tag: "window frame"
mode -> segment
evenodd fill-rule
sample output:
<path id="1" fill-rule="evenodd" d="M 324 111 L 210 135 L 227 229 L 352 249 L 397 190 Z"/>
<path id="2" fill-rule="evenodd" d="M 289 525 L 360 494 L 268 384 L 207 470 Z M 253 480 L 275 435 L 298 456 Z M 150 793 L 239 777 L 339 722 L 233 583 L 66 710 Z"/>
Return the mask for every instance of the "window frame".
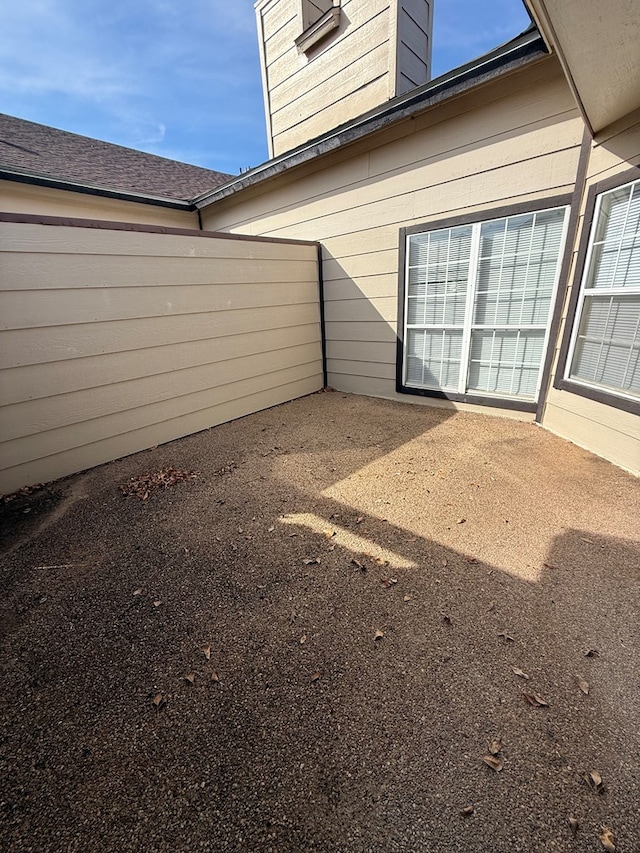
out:
<path id="1" fill-rule="evenodd" d="M 341 0 L 329 0 L 331 4 L 326 11 L 313 20 L 308 10 L 310 0 L 300 0 L 300 8 L 301 33 L 295 40 L 295 44 L 300 54 L 309 54 L 319 43 L 323 41 L 340 26 L 341 18 Z"/>
<path id="2" fill-rule="evenodd" d="M 556 389 L 566 391 L 627 412 L 640 415 L 640 401 L 600 386 L 589 385 L 569 377 L 569 373 L 583 305 L 584 287 L 589 260 L 591 256 L 592 238 L 595 234 L 597 223 L 596 215 L 600 208 L 599 198 L 608 192 L 640 180 L 640 164 L 592 185 L 588 191 L 570 298 L 568 304 L 564 331 L 553 385 Z"/>
<path id="3" fill-rule="evenodd" d="M 539 398 L 544 388 L 544 374 L 556 306 L 562 283 L 570 227 L 572 194 L 566 194 L 500 207 L 487 209 L 465 215 L 422 223 L 400 229 L 399 246 L 396 372 L 396 391 L 403 394 L 440 399 L 531 413 L 536 413 L 539 406 Z M 558 272 L 546 327 L 544 348 L 540 368 L 538 393 L 535 400 L 528 400 L 474 393 L 461 393 L 437 389 L 418 388 L 404 384 L 404 366 L 406 325 L 405 318 L 408 279 L 407 270 L 408 259 L 407 246 L 408 236 L 460 226 L 474 225 L 498 219 L 563 207 L 567 209 L 563 227 L 563 238 L 558 259 Z M 471 326 L 464 332 L 470 334 Z"/>

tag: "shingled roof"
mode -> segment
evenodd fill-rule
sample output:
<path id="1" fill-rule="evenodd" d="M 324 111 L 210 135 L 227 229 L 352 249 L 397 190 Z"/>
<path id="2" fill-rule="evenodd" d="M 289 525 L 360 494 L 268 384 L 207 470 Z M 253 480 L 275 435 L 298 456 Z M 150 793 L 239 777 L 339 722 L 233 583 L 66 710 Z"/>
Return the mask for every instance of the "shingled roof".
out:
<path id="1" fill-rule="evenodd" d="M 0 169 L 14 170 L 40 177 L 139 194 L 156 196 L 186 201 L 225 183 L 234 176 L 71 133 L 6 115 L 0 113 Z"/>

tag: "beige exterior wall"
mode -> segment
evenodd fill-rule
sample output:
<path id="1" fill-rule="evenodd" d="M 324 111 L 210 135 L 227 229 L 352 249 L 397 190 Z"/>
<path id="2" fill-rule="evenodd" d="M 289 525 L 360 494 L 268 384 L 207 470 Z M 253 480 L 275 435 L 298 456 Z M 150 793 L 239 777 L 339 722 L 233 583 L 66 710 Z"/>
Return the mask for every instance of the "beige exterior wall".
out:
<path id="1" fill-rule="evenodd" d="M 323 381 L 320 336 L 316 246 L 259 241 L 0 222 L 0 306 L 0 495 L 31 483 L 54 479 L 318 390 Z"/>
<path id="2" fill-rule="evenodd" d="M 384 103 L 394 96 L 427 81 L 430 69 L 432 13 L 429 0 L 341 0 L 339 27 L 306 53 L 298 50 L 295 41 L 305 29 L 304 3 L 300 0 L 265 0 L 257 4 L 258 29 L 261 52 L 270 154 L 276 156 L 333 129 L 355 117 Z"/>
<path id="3" fill-rule="evenodd" d="M 5 180 L 0 180 L 0 211 L 45 216 L 68 217 L 119 222 L 127 222 L 181 228 L 198 228 L 197 212 L 179 210 L 153 205 L 107 198 L 93 195 L 42 187 L 24 183 Z"/>
<path id="4" fill-rule="evenodd" d="M 320 240 L 323 245 L 329 385 L 344 391 L 431 404 L 434 400 L 395 394 L 395 382 L 399 228 L 574 191 L 583 125 L 556 61 L 549 57 L 506 78 L 502 78 L 364 142 L 324 158 L 264 186 L 262 194 L 246 191 L 202 211 L 205 227 L 247 233 Z"/>
<path id="5" fill-rule="evenodd" d="M 552 380 L 543 414 L 542 423 L 548 429 L 636 474 L 640 474 L 640 418 L 636 415 L 554 387 Z M 579 241 L 584 227 L 589 228 L 589 223 L 584 220 L 585 207 L 589 188 L 594 184 L 629 170 L 631 165 L 640 165 L 640 113 L 635 113 L 598 135 L 591 146 L 585 191 L 582 200 L 578 233 L 570 275 L 570 286 L 564 306 L 561 328 L 554 360 L 553 380 L 557 366 L 560 345 L 564 334 L 568 306 L 573 288 L 580 287 L 580 281 L 574 279 Z"/>

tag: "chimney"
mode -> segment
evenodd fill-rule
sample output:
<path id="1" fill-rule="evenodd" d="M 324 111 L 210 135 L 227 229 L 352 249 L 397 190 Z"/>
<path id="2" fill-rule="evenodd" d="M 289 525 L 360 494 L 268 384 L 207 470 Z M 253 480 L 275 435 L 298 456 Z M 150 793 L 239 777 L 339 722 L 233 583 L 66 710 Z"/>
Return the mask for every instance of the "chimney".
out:
<path id="1" fill-rule="evenodd" d="M 430 78 L 433 0 L 257 0 L 256 10 L 270 157 L 277 156 L 329 131 L 393 98 L 427 82 Z"/>

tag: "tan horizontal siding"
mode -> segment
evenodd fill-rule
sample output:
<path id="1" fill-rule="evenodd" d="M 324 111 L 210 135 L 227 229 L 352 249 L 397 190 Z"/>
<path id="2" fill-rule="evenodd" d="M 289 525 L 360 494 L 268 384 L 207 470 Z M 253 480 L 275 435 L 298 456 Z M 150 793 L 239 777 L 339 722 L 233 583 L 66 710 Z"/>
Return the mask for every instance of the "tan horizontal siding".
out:
<path id="1" fill-rule="evenodd" d="M 583 130 L 583 125 L 556 59 L 552 57 L 497 80 L 389 130 L 318 160 L 314 172 L 309 165 L 259 194 L 250 192 L 203 211 L 206 227 L 284 237 L 319 240 L 323 246 L 327 348 L 331 384 L 341 390 L 415 400 L 395 393 L 399 243 L 401 227 L 434 223 L 459 215 L 477 214 L 479 218 L 497 208 L 571 193 L 574 188 Z"/>
<path id="2" fill-rule="evenodd" d="M 296 99 L 282 107 L 272 115 L 274 142 L 281 145 L 286 141 L 288 148 L 280 148 L 279 151 L 286 151 L 333 128 L 366 111 L 368 102 L 373 100 L 372 92 L 376 98 L 374 104 L 384 102 L 388 84 L 387 73 L 383 66 L 388 62 L 388 41 L 367 51 L 339 77 L 331 81 L 332 85 L 318 87 L 309 93 L 305 91 Z M 373 76 L 370 69 L 380 67 L 379 73 Z"/>
<path id="3" fill-rule="evenodd" d="M 572 330 L 567 326 L 568 309 L 574 289 L 580 288 L 581 282 L 577 273 L 583 269 L 578 252 L 584 229 L 590 230 L 591 223 L 584 214 L 590 188 L 599 182 L 620 175 L 620 181 L 627 180 L 631 165 L 640 164 L 640 116 L 636 115 L 621 120 L 591 142 L 586 172 L 586 184 L 582 199 L 576 239 L 573 251 L 568 288 L 562 311 L 560 330 L 556 343 L 552 369 L 551 383 L 542 419 L 542 425 L 551 431 L 583 447 L 636 474 L 640 474 L 640 418 L 636 415 L 568 391 L 556 389 L 553 385 L 559 366 L 559 351 L 564 338 Z"/>
<path id="4" fill-rule="evenodd" d="M 297 325 L 318 325 L 318 307 L 316 303 L 285 306 L 278 305 L 236 312 L 176 315 L 50 327 L 45 335 L 38 329 L 30 329 L 2 332 L 0 339 L 0 367 L 5 368 L 119 352 L 134 352 L 148 347 L 163 346 L 249 334 L 265 329 L 281 330 L 285 341 Z"/>
<path id="5" fill-rule="evenodd" d="M 362 72 L 352 66 L 366 56 L 375 62 L 377 57 L 372 52 L 388 42 L 388 0 L 376 0 L 377 9 L 367 9 L 367 20 L 363 22 L 351 21 L 349 29 L 339 38 L 334 41 L 330 50 L 318 56 L 310 66 L 300 67 L 279 85 L 274 85 L 270 77 L 271 87 L 270 97 L 272 112 L 279 118 L 278 111 L 294 103 L 303 97 L 313 100 L 318 111 L 334 100 L 329 98 L 331 92 L 336 91 L 336 84 L 343 80 L 345 68 L 362 79 Z"/>
<path id="6" fill-rule="evenodd" d="M 340 360 L 356 362 L 356 361 L 374 363 L 380 363 L 384 364 L 388 363 L 388 353 L 386 343 L 375 341 L 370 341 L 354 340 L 342 341 L 334 339 L 328 343 L 327 356 L 335 362 Z"/>
<path id="7" fill-rule="evenodd" d="M 56 255 L 74 255 L 125 256 L 129 259 L 140 257 L 182 259 L 185 255 L 185 245 L 188 238 L 188 258 L 197 258 L 225 260 L 233 259 L 276 260 L 282 263 L 308 260 L 309 255 L 308 246 L 288 244 L 287 257 L 283 258 L 278 242 L 247 240 L 236 237 L 204 239 L 196 230 L 192 236 L 124 230 L 118 231 L 118 240 L 107 246 L 100 229 L 85 228 L 80 231 L 76 227 L 24 224 L 18 235 L 11 231 L 10 251 L 32 253 L 34 242 L 38 242 L 39 252 L 46 253 L 51 249 Z M 4 245 L 4 228 L 13 226 L 0 221 L 0 245 Z"/>
<path id="8" fill-rule="evenodd" d="M 179 210 L 129 201 L 125 201 L 69 191 L 42 187 L 4 180 L 0 180 L 0 191 L 1 207 L 4 212 L 35 214 L 41 216 L 54 216 L 93 219 L 106 221 L 140 223 L 169 227 L 198 229 L 197 212 Z"/>
<path id="9" fill-rule="evenodd" d="M 265 389 L 260 381 L 255 379 L 236 389 L 244 393 L 236 398 L 223 399 L 207 408 L 192 410 L 157 421 L 145 424 L 127 433 L 122 433 L 49 456 L 36 458 L 21 465 L 10 464 L 2 473 L 0 489 L 17 488 L 17 484 L 51 480 L 65 475 L 72 471 L 85 469 L 95 465 L 97 460 L 107 461 L 137 452 L 143 448 L 156 445 L 206 429 L 213 424 L 223 423 L 313 392 L 318 390 L 318 378 L 315 372 L 309 376 Z M 0 444 L 0 453 L 6 449 Z"/>
<path id="10" fill-rule="evenodd" d="M 395 325 L 382 320 L 378 316 L 368 321 L 362 319 L 356 322 L 349 322 L 345 320 L 333 321 L 327 321 L 325 326 L 328 348 L 335 341 L 347 342 L 352 341 L 356 343 L 362 341 L 369 342 L 379 342 L 384 344 L 386 348 L 386 360 L 390 359 L 388 345 L 396 340 Z"/>
<path id="11" fill-rule="evenodd" d="M 64 290 L 45 290 L 37 291 L 24 289 L 1 293 L 0 301 L 0 329 L 18 329 L 108 321 L 119 319 L 125 320 L 156 316 L 228 312 L 266 307 L 270 304 L 284 305 L 300 301 L 314 302 L 314 283 L 303 282 L 299 301 L 291 285 L 294 281 L 285 284 L 275 283 L 248 285 L 243 283 L 215 285 L 210 284 L 151 287 L 123 287 L 71 288 Z"/>
<path id="12" fill-rule="evenodd" d="M 203 366 L 215 371 L 222 363 L 245 357 L 286 350 L 296 347 L 316 347 L 319 342 L 319 329 L 317 323 L 290 327 L 284 334 L 281 328 L 268 328 L 242 334 L 223 334 L 218 337 L 128 350 L 85 357 L 81 363 L 74 359 L 70 365 L 68 359 L 25 365 L 6 369 L 0 372 L 0 397 L 5 405 L 48 397 L 53 387 L 60 395 L 91 388 L 96 389 L 113 384 L 166 374 L 167 346 L 170 350 L 172 372 Z"/>
<path id="13" fill-rule="evenodd" d="M 385 102 L 391 95 L 390 0 L 371 0 L 365 4 L 350 2 L 342 3 L 339 26 L 324 43 L 313 48 L 308 55 L 301 54 L 295 46 L 295 40 L 303 31 L 299 3 L 295 16 L 286 16 L 279 5 L 262 14 L 262 29 L 265 85 L 268 93 L 267 100 L 273 149 L 277 155 L 327 131 Z"/>
<path id="14" fill-rule="evenodd" d="M 640 420 L 638 416 L 569 392 L 551 388 L 545 409 L 543 425 L 552 432 L 594 453 L 635 474 L 640 476 Z"/>
<path id="15" fill-rule="evenodd" d="M 327 369 L 330 374 L 351 375 L 361 377 L 367 377 L 391 380 L 395 380 L 395 366 L 389 364 L 385 362 L 376 362 L 368 360 L 361 361 L 349 359 L 345 360 L 327 358 Z"/>
<path id="16" fill-rule="evenodd" d="M 190 397 L 209 393 L 213 386 L 217 390 L 226 385 L 232 385 L 248 376 L 262 376 L 267 383 L 271 374 L 285 373 L 294 364 L 296 370 L 313 363 L 318 346 L 314 343 L 229 359 L 201 365 L 178 368 L 165 362 L 165 371 L 151 375 L 79 390 L 70 395 L 62 393 L 10 405 L 2 405 L 2 436 L 4 441 L 35 436 L 40 450 L 46 447 L 50 436 L 54 433 L 61 446 L 72 440 L 73 433 L 102 435 L 105 427 L 104 419 L 121 415 L 121 421 L 129 425 L 138 418 L 137 409 L 147 408 L 161 402 L 169 404 L 184 396 Z M 12 452 L 17 453 L 17 441 Z"/>
<path id="17" fill-rule="evenodd" d="M 322 384 L 316 246 L 65 227 L 2 223 L 3 275 L 0 342 L 0 492 L 76 471 L 156 444 L 319 388 Z"/>

